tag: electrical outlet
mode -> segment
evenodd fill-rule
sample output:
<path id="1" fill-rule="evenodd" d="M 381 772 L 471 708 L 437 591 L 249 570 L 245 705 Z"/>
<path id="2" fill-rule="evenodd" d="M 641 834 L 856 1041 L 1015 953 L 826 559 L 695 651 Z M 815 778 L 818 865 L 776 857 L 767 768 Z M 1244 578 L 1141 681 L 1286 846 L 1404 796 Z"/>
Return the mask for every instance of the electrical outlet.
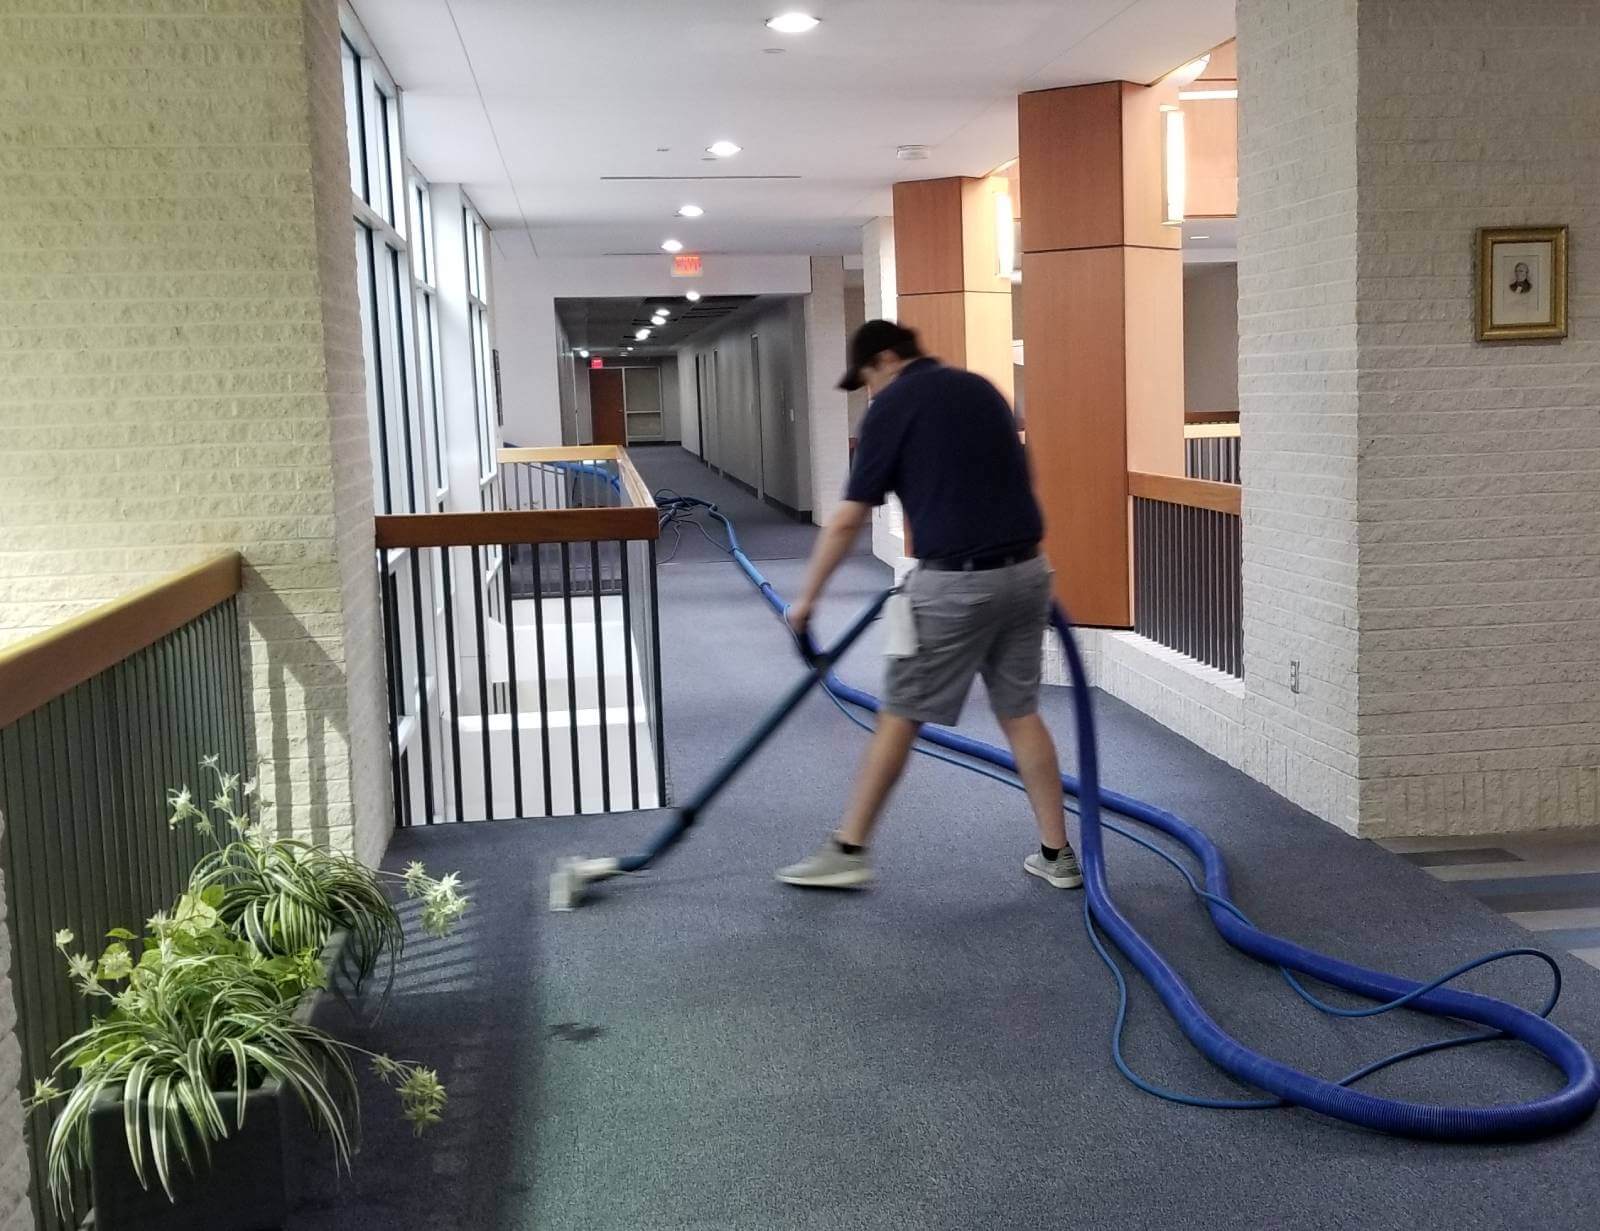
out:
<path id="1" fill-rule="evenodd" d="M 1301 665 L 1299 660 L 1289 660 L 1289 685 L 1291 693 L 1299 694 L 1301 690 L 1300 686 L 1301 678 Z"/>

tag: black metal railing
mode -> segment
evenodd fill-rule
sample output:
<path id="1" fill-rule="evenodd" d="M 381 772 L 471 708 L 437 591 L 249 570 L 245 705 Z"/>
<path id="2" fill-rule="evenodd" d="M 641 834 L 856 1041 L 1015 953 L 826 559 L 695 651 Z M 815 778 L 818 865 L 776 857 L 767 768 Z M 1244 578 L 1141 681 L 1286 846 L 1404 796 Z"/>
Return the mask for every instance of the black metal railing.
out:
<path id="1" fill-rule="evenodd" d="M 600 506 L 570 503 L 573 492 L 597 485 L 588 463 L 566 470 L 548 458 L 525 464 L 531 474 L 549 466 L 551 507 L 482 514 L 442 514 L 378 518 L 390 700 L 392 767 L 398 826 L 660 808 L 667 800 L 656 565 L 657 510 L 625 456 L 615 450 L 604 486 L 619 502 Z M 566 486 L 565 503 L 554 503 L 557 483 Z"/>
<path id="2" fill-rule="evenodd" d="M 1188 478 L 1210 481 L 1237 484 L 1241 482 L 1240 459 L 1240 438 L 1238 425 L 1189 426 L 1185 432 L 1185 473 Z"/>
<path id="3" fill-rule="evenodd" d="M 12 940 L 11 977 L 18 1013 L 23 1093 L 48 1071 L 55 1047 L 88 1024 L 89 1007 L 69 981 L 53 935 L 65 927 L 91 955 L 112 926 L 136 927 L 175 901 L 203 850 L 193 827 L 167 825 L 167 790 L 184 782 L 200 786 L 200 758 L 214 753 L 232 770 L 245 767 L 248 718 L 237 607 L 239 558 L 231 554 L 0 653 L 0 803 L 6 910 Z M 44 1157 L 52 1116 L 41 1109 L 29 1128 L 31 1187 L 37 1228 L 62 1231 L 71 1225 L 53 1211 Z M 88 1208 L 87 1194 L 77 1193 L 77 1209 Z"/>
<path id="4" fill-rule="evenodd" d="M 505 508 L 509 510 L 558 510 L 580 508 L 617 508 L 626 504 L 622 486 L 622 472 L 618 462 L 607 459 L 537 460 L 508 460 L 520 455 L 547 452 L 543 450 L 502 450 L 500 472 Z"/>
<path id="5" fill-rule="evenodd" d="M 1134 630 L 1142 636 L 1236 677 L 1243 674 L 1241 555 L 1241 520 L 1238 510 L 1238 487 L 1158 476 L 1132 476 L 1135 577 Z"/>

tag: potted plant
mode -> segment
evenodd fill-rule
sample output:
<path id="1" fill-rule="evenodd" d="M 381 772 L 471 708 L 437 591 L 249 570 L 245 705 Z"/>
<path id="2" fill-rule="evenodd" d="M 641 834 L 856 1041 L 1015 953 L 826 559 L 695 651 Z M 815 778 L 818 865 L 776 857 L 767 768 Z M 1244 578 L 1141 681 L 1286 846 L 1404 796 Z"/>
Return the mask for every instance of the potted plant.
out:
<path id="1" fill-rule="evenodd" d="M 219 782 L 211 806 L 232 833 L 196 870 L 191 888 L 171 911 L 151 918 L 142 937 L 118 928 L 98 959 L 69 951 L 76 938 L 66 929 L 55 936 L 81 994 L 103 1006 L 88 1028 L 57 1048 L 55 1069 L 36 1088 L 28 1109 L 65 1100 L 46 1145 L 50 1187 L 63 1214 L 70 1203 L 73 1173 L 86 1167 L 90 1176 L 98 1231 L 146 1228 L 254 1231 L 279 1226 L 288 1212 L 287 1127 L 295 1107 L 331 1140 L 337 1165 L 348 1168 L 359 1121 L 353 1058 L 362 1057 L 399 1096 L 404 1114 L 419 1133 L 438 1121 L 447 1097 L 433 1070 L 366 1051 L 310 1024 L 310 1000 L 328 981 L 322 946 L 339 929 L 349 930 L 358 968 L 370 973 L 382 954 L 397 955 L 404 935 L 377 873 L 322 847 L 266 837 L 247 814 L 254 791 L 209 763 Z M 452 876 L 436 882 L 417 864 L 395 880 L 422 903 L 425 927 L 446 931 L 467 907 Z M 181 792 L 173 792 L 172 824 L 193 823 L 215 833 L 216 825 Z"/>
<path id="2" fill-rule="evenodd" d="M 406 943 L 401 918 L 384 886 L 392 884 L 421 904 L 421 925 L 429 935 L 444 936 L 470 904 L 460 893 L 455 873 L 435 880 L 420 863 L 412 863 L 401 876 L 368 867 L 349 854 L 293 838 L 268 837 L 250 814 L 258 799 L 256 784 L 222 772 L 214 756 L 201 762 L 213 777 L 216 789 L 206 812 L 195 803 L 188 787 L 169 792 L 170 825 L 190 824 L 215 842 L 215 849 L 200 861 L 190 877 L 190 894 L 223 891 L 217 907 L 223 923 L 242 934 L 264 955 L 290 955 L 309 949 L 321 951 L 333 939 L 341 939 L 339 960 L 351 964 L 358 990 L 387 957 L 386 992 Z"/>

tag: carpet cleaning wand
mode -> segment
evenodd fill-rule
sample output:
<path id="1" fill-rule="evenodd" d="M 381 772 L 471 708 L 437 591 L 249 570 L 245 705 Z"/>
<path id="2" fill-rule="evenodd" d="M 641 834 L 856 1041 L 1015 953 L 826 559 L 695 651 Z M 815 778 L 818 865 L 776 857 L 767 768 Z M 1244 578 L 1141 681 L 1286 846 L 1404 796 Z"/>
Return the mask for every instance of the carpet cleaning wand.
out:
<path id="1" fill-rule="evenodd" d="M 594 858 L 567 857 L 560 861 L 550 879 L 550 910 L 569 911 L 579 905 L 588 884 L 644 869 L 679 842 L 713 800 L 797 708 L 811 690 L 828 677 L 836 663 L 874 621 L 892 592 L 892 588 L 873 599 L 829 648 L 821 651 L 808 636 L 801 638 L 801 652 L 807 663 L 807 673 L 794 683 L 757 726 L 684 805 L 672 811 L 670 819 L 644 850 L 629 856 Z"/>

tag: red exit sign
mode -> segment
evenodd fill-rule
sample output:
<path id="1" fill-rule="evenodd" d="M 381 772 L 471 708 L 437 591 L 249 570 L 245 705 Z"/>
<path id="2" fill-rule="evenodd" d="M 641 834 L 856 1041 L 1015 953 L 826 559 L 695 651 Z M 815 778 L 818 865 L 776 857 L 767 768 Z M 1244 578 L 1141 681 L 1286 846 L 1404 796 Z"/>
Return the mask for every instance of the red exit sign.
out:
<path id="1" fill-rule="evenodd" d="M 689 254 L 685 253 L 673 256 L 672 277 L 702 277 L 702 257 L 698 254 Z"/>
<path id="2" fill-rule="evenodd" d="M 592 357 L 588 366 L 592 369 L 604 369 L 604 361 L 602 357 Z"/>

